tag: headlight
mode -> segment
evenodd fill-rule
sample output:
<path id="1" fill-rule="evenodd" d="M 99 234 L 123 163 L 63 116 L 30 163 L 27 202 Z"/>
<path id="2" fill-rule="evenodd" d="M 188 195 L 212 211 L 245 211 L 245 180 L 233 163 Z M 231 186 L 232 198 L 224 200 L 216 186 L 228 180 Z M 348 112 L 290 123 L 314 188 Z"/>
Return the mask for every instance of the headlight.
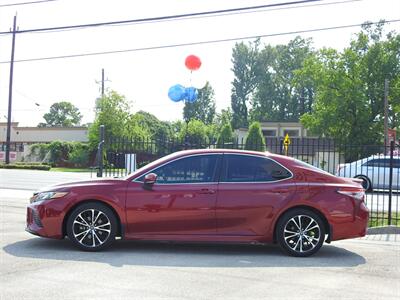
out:
<path id="1" fill-rule="evenodd" d="M 67 192 L 42 192 L 35 194 L 31 197 L 30 202 L 32 203 L 45 200 L 55 199 L 63 197 L 69 193 Z"/>

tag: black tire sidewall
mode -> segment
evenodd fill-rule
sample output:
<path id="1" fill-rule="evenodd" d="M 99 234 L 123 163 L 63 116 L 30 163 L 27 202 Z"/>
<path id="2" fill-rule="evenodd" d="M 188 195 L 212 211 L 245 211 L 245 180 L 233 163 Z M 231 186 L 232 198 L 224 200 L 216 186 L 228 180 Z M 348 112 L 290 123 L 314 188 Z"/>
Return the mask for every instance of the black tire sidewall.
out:
<path id="1" fill-rule="evenodd" d="M 117 222 L 116 217 L 113 211 L 105 205 L 98 203 L 94 202 L 85 203 L 80 205 L 73 210 L 69 216 L 67 222 L 66 227 L 67 235 L 69 239 L 75 246 L 82 250 L 87 251 L 97 251 L 102 250 L 108 247 L 115 241 L 115 237 L 117 232 Z M 111 231 L 109 236 L 105 243 L 99 246 L 95 247 L 87 247 L 83 245 L 74 237 L 73 232 L 73 222 L 79 213 L 89 209 L 95 209 L 100 211 L 105 214 L 108 218 L 111 224 Z"/>
<path id="2" fill-rule="evenodd" d="M 320 249 L 324 242 L 325 238 L 325 228 L 324 223 L 319 215 L 310 210 L 304 209 L 293 209 L 282 216 L 279 220 L 277 224 L 276 231 L 276 237 L 279 244 L 281 248 L 287 253 L 292 256 L 299 257 L 305 257 L 310 256 L 316 253 Z M 285 226 L 289 220 L 298 215 L 303 215 L 308 216 L 314 219 L 318 224 L 320 228 L 320 234 L 321 238 L 317 244 L 312 250 L 305 252 L 299 252 L 295 251 L 289 247 L 284 239 L 284 230 Z"/>

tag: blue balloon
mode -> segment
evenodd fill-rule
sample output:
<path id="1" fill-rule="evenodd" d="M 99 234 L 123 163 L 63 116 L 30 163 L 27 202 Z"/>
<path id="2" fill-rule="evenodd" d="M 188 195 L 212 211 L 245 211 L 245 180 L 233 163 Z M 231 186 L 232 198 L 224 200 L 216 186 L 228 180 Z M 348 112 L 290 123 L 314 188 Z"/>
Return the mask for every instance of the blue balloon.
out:
<path id="1" fill-rule="evenodd" d="M 169 88 L 168 95 L 168 96 L 172 101 L 177 102 L 182 101 L 185 97 L 185 87 L 179 84 L 177 84 Z"/>
<path id="2" fill-rule="evenodd" d="M 196 101 L 198 96 L 198 90 L 196 88 L 192 87 L 187 87 L 189 88 L 186 88 L 185 96 L 185 100 L 190 103 L 192 103 Z"/>

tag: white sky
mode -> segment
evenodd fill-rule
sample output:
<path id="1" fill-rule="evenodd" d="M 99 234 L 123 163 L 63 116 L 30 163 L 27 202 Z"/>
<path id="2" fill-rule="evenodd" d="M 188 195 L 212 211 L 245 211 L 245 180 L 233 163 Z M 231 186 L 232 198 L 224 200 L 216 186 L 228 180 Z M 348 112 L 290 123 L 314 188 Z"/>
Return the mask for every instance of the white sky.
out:
<path id="1" fill-rule="evenodd" d="M 12 120 L 26 126 L 36 126 L 54 102 L 68 100 L 78 107 L 83 115 L 83 123 L 91 122 L 94 116 L 93 109 L 96 97 L 100 95 L 100 85 L 95 83 L 101 79 L 101 68 L 105 69 L 106 78 L 112 81 L 106 83 L 106 87 L 117 91 L 132 101 L 134 111 L 145 110 L 164 120 L 182 119 L 182 103 L 173 103 L 167 96 L 168 88 L 175 84 L 189 85 L 190 71 L 185 68 L 184 61 L 187 55 L 194 54 L 202 59 L 202 68 L 192 75 L 209 80 L 215 91 L 217 110 L 230 106 L 231 83 L 233 79 L 231 53 L 234 42 L 219 43 L 76 58 L 15 63 Z M 92 52 L 129 49 L 248 36 L 253 36 L 307 29 L 362 23 L 366 21 L 400 19 L 400 0 L 363 0 L 339 4 L 257 12 L 225 16 L 124 26 L 114 26 L 49 33 L 29 33 L 17 35 L 15 60 Z M 6 7 L 0 7 L 0 31 L 8 31 L 12 26 L 13 17 L 16 11 L 19 30 L 47 27 L 144 18 L 283 2 L 279 0 L 148 0 L 144 1 L 122 0 L 60 0 L 41 4 Z M 313 37 L 315 47 L 333 47 L 340 50 L 348 44 L 351 37 L 360 28 L 353 28 L 301 35 L 305 37 Z M 0 121 L 6 121 L 8 99 L 9 63 L 0 65 Z M 0 36 L 0 62 L 10 61 L 11 35 Z M 293 36 L 263 38 L 261 42 L 273 44 L 287 43 Z M 400 31 L 400 22 L 386 25 L 387 29 Z M 0 0 L 0 5 L 27 1 L 23 0 Z"/>

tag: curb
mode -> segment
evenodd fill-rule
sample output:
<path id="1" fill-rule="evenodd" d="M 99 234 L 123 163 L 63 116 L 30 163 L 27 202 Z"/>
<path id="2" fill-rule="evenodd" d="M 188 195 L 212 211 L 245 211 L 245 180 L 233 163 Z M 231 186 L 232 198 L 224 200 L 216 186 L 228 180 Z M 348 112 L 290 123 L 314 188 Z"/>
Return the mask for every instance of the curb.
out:
<path id="1" fill-rule="evenodd" d="M 367 230 L 367 235 L 384 234 L 400 234 L 400 227 L 392 225 L 390 226 L 375 227 L 369 228 Z"/>

